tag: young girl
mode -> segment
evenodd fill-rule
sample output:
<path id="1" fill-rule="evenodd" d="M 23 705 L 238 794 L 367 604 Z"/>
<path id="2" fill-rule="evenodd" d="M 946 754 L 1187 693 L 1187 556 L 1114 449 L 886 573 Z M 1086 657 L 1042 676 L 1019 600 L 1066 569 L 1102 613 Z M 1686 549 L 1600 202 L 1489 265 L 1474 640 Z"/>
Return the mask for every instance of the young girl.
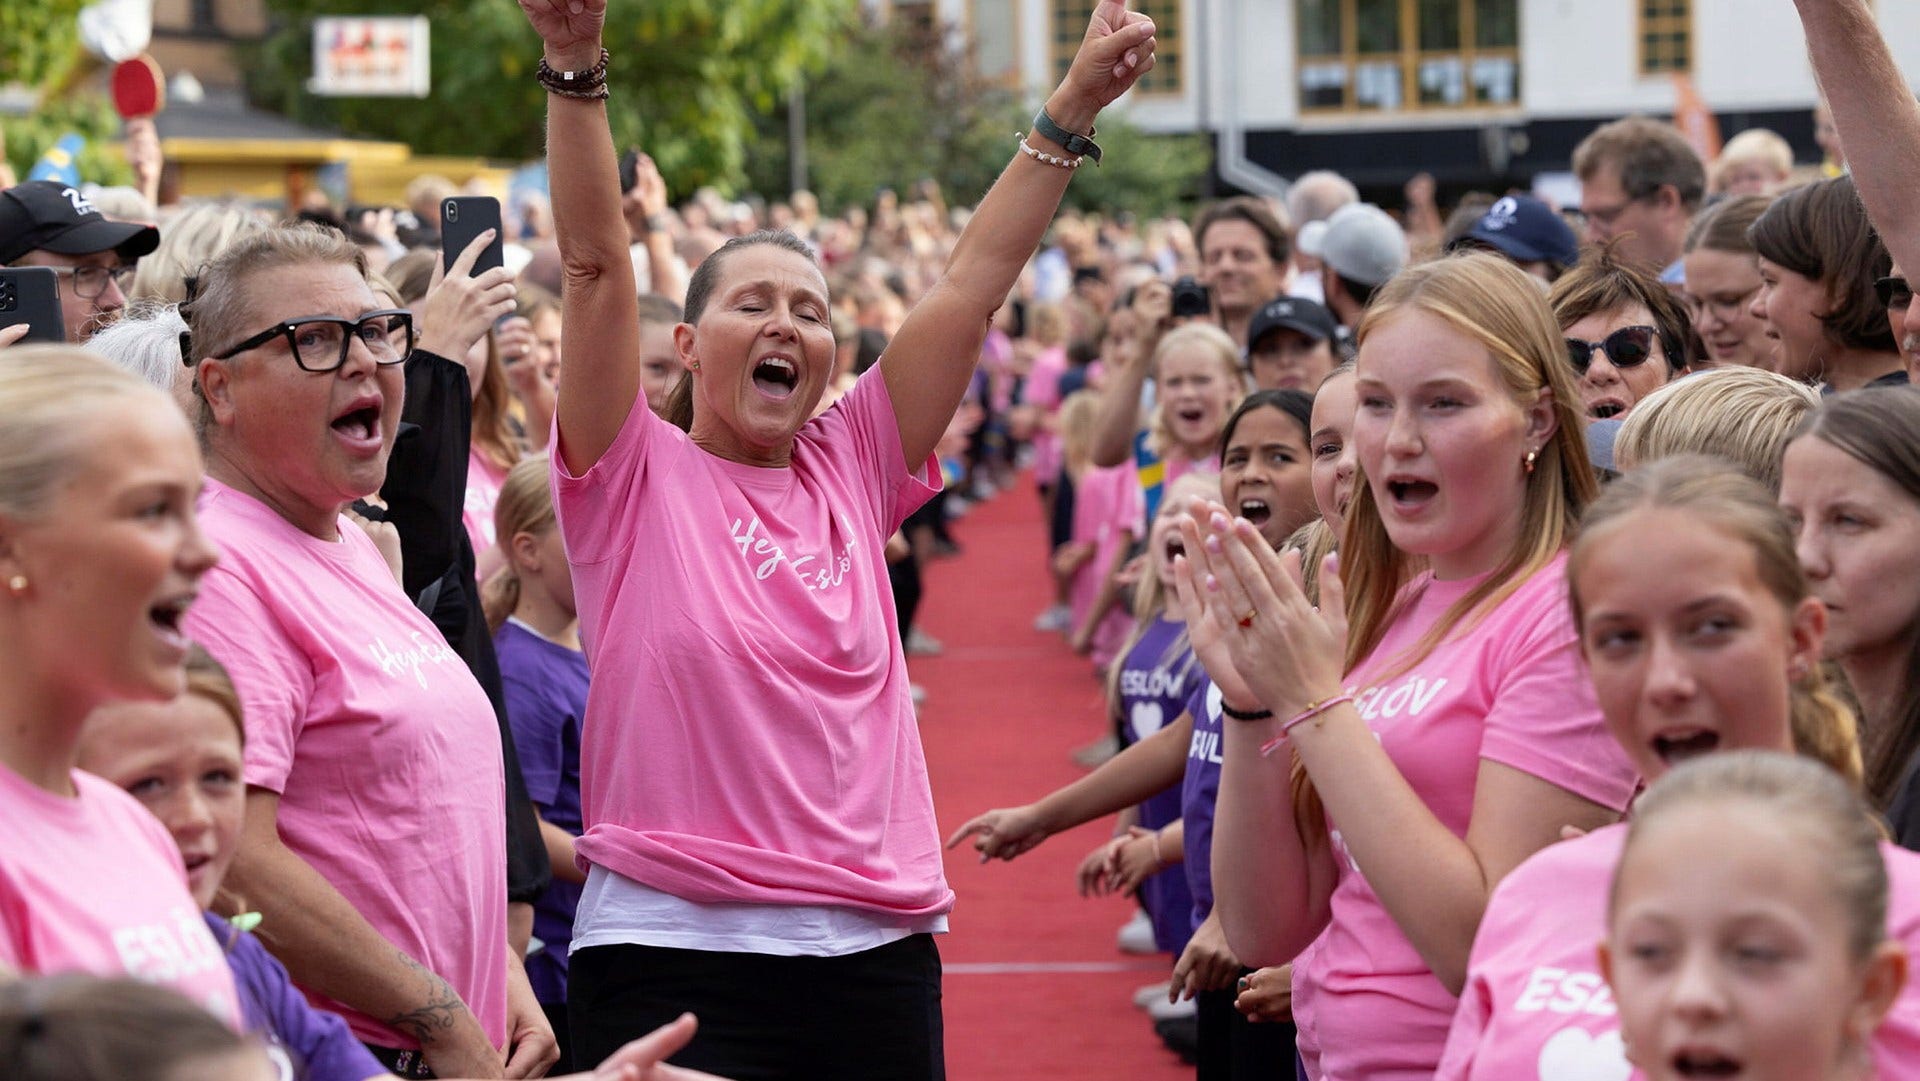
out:
<path id="1" fill-rule="evenodd" d="M 1213 811 L 1220 766 L 1220 694 L 1205 680 L 1194 684 L 1179 717 L 1078 781 L 1024 807 L 992 810 L 966 823 L 947 840 L 950 849 L 971 835 L 982 859 L 1013 859 L 1055 833 L 1139 802 L 1178 783 L 1180 787 L 1182 861 L 1193 900 L 1189 939 L 1174 968 L 1169 998 L 1199 998 L 1200 1077 L 1205 1080 L 1262 1076 L 1291 1041 L 1291 1030 L 1280 1026 L 1250 1027 L 1233 1012 L 1233 983 L 1246 970 L 1227 946 L 1213 905 L 1211 850 Z M 1312 400 L 1299 391 L 1262 391 L 1249 396 L 1227 421 L 1223 438 L 1221 488 L 1225 502 L 1261 516 L 1258 535 L 1266 545 L 1278 545 L 1314 512 L 1307 445 Z M 1191 640 L 1197 656 L 1213 643 L 1203 639 Z"/>
<path id="2" fill-rule="evenodd" d="M 1819 663 L 1826 613 L 1798 569 L 1788 528 L 1764 486 L 1715 459 L 1682 455 L 1641 466 L 1612 483 L 1588 513 L 1569 565 L 1571 597 L 1591 678 L 1610 731 L 1644 777 L 1655 781 L 1688 757 L 1737 749 L 1795 750 L 1856 781 L 1861 770 L 1853 715 L 1827 688 Z M 1605 888 L 1627 830 L 1616 825 L 1548 848 L 1507 876 L 1490 901 L 1473 948 L 1468 980 L 1437 1077 L 1443 1081 L 1545 1076 L 1624 1068 L 1616 1007 L 1607 997 L 1590 945 L 1605 933 Z M 1889 1077 L 1907 1074 L 1920 1059 L 1920 1002 L 1903 1002 L 1876 1044 Z M 1897 877 L 1892 932 L 1905 942 L 1920 939 L 1920 859 L 1900 852 L 1888 857 Z M 1665 568 L 1658 577 L 1645 574 L 1648 564 Z"/>
<path id="3" fill-rule="evenodd" d="M 226 906 L 242 907 L 247 899 L 221 895 L 222 880 L 234 857 L 245 814 L 245 786 L 241 779 L 244 731 L 240 699 L 223 667 L 196 646 L 186 663 L 186 692 L 168 702 L 116 703 L 102 707 L 88 719 L 78 754 L 81 767 L 138 800 L 171 838 L 189 871 L 193 902 L 201 909 L 211 908 L 218 896 Z M 244 1030 L 262 1038 L 283 1079 L 300 1078 L 304 1081 L 363 1081 L 390 1076 L 353 1036 L 339 1016 L 314 1009 L 289 980 L 286 971 L 253 936 L 209 910 L 197 920 L 211 930 L 238 992 L 238 1010 Z M 603 1065 L 594 1078 L 622 1077 L 639 1081 L 639 1067 L 680 1047 L 694 1030 L 691 1017 L 667 1029 L 672 1045 L 663 1051 L 637 1040 Z M 675 1073 L 660 1076 L 682 1078 L 694 1075 Z"/>
<path id="4" fill-rule="evenodd" d="M 277 1081 L 284 1077 L 257 1044 L 238 1035 L 188 999 L 163 988 L 124 978 L 112 979 L 72 973 L 0 984 L 0 1062 L 6 1063 L 9 1081 Z"/>
<path id="5" fill-rule="evenodd" d="M 1634 788 L 1632 768 L 1606 739 L 1598 709 L 1579 679 L 1574 632 L 1563 605 L 1564 548 L 1579 510 L 1596 491 L 1563 342 L 1543 298 L 1520 270 L 1496 256 L 1472 254 L 1413 267 L 1386 285 L 1361 324 L 1354 437 L 1360 475 L 1341 545 L 1343 578 L 1323 576 L 1318 610 L 1303 597 L 1297 579 L 1246 522 L 1217 507 L 1206 526 L 1190 524 L 1179 580 L 1198 654 L 1221 689 L 1228 726 L 1215 851 L 1221 917 L 1236 951 L 1255 965 L 1294 961 L 1294 1010 L 1307 1074 L 1352 1079 L 1426 1077 L 1438 1063 L 1473 934 L 1493 883 L 1569 825 L 1590 829 L 1617 818 Z M 1228 648 L 1201 651 L 1202 623 Z"/>
<path id="6" fill-rule="evenodd" d="M 165 832 L 125 793 L 76 767 L 81 727 L 95 707 L 116 700 L 164 701 L 181 691 L 187 643 L 179 622 L 217 553 L 199 526 L 193 503 L 201 483 L 201 459 L 185 419 L 168 396 L 83 350 L 65 346 L 0 350 L 0 649 L 8 659 L 0 695 L 0 904 L 0 969 L 32 974 L 80 971 L 166 984 L 237 1028 L 235 987 L 189 893 L 186 869 Z"/>
<path id="7" fill-rule="evenodd" d="M 1913 766 L 1920 747 L 1920 550 L 1913 542 L 1920 533 L 1920 452 L 1914 440 L 1920 429 L 1920 389 L 1902 387 L 1833 396 L 1811 415 L 1784 455 L 1779 501 L 1797 531 L 1799 559 L 1815 593 L 1831 612 L 1826 656 L 1839 663 L 1860 703 L 1867 740 L 1867 795 L 1886 813 L 1902 846 L 1920 849 L 1920 781 Z"/>
<path id="8" fill-rule="evenodd" d="M 581 831 L 579 747 L 590 675 L 581 648 L 570 570 L 555 519 L 546 457 L 524 459 L 508 473 L 495 509 L 496 532 L 505 566 L 490 586 L 489 613 L 508 714 L 527 787 L 538 813 L 555 881 L 535 903 L 533 935 L 542 945 L 526 962 L 529 983 L 553 1025 L 563 1053 L 556 1070 L 569 1070 L 566 999 L 568 945 L 584 875 L 575 864 L 574 839 Z"/>
<path id="9" fill-rule="evenodd" d="M 1775 371 L 1835 392 L 1906 382 L 1904 365 L 1874 282 L 1891 273 L 1892 260 L 1868 217 L 1850 177 L 1842 176 L 1805 185 L 1777 198 L 1750 228 L 1749 234 L 1757 253 L 1761 285 L 1750 304 L 1751 314 L 1764 319 L 1779 342 Z"/>
<path id="10" fill-rule="evenodd" d="M 1089 457 L 1098 396 L 1092 391 L 1075 391 L 1061 407 L 1060 420 L 1063 456 L 1062 489 L 1073 491 L 1073 526 L 1069 541 L 1055 552 L 1054 573 L 1066 579 L 1073 627 L 1069 641 L 1074 651 L 1090 654 L 1097 671 L 1104 673 L 1133 621 L 1120 603 L 1122 590 L 1117 577 L 1142 528 L 1143 510 L 1138 483 L 1132 466 L 1094 467 Z"/>
<path id="11" fill-rule="evenodd" d="M 1891 887 L 1876 822 L 1854 789 L 1819 764 L 1776 753 L 1746 751 L 1723 754 L 1677 768 L 1640 799 L 1613 881 L 1600 964 L 1616 998 L 1627 1057 L 1652 1080 L 1735 1075 L 1760 1081 L 1856 1081 L 1909 1074 L 1912 1068 L 1877 1072 L 1869 1044 L 1908 978 L 1906 946 L 1886 938 Z"/>

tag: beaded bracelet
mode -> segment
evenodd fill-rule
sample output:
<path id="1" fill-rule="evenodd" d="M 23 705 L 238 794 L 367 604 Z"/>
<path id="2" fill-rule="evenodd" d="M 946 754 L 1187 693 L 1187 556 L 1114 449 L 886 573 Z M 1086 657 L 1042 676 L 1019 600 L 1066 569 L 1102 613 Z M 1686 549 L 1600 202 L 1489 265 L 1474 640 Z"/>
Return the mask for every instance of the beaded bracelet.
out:
<path id="1" fill-rule="evenodd" d="M 1316 702 L 1311 703 L 1301 711 L 1283 724 L 1278 735 L 1260 746 L 1259 753 L 1264 759 L 1286 741 L 1289 732 L 1297 726 L 1324 713 L 1340 704 L 1353 702 L 1353 696 L 1351 692 L 1344 691 Z"/>
<path id="2" fill-rule="evenodd" d="M 543 54 L 537 65 L 535 78 L 550 93 L 572 98 L 588 100 L 603 100 L 609 97 L 607 75 L 610 59 L 610 53 L 603 47 L 598 61 L 593 67 L 582 70 L 557 71 L 549 66 Z"/>
<path id="3" fill-rule="evenodd" d="M 1020 152 L 1042 163 L 1063 169 L 1072 170 L 1079 168 L 1084 158 L 1079 157 L 1067 158 L 1057 156 L 1037 150 L 1030 145 L 1023 134 L 1019 138 L 1018 147 Z"/>

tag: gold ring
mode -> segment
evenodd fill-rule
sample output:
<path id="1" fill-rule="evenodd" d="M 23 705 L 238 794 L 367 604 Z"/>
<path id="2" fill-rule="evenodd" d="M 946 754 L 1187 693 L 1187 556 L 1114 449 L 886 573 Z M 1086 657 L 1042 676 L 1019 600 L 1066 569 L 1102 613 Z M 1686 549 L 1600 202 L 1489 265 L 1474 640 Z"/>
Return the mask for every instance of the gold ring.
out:
<path id="1" fill-rule="evenodd" d="M 1257 613 L 1257 608 L 1255 609 L 1250 609 L 1236 621 L 1241 628 L 1250 628 Z"/>

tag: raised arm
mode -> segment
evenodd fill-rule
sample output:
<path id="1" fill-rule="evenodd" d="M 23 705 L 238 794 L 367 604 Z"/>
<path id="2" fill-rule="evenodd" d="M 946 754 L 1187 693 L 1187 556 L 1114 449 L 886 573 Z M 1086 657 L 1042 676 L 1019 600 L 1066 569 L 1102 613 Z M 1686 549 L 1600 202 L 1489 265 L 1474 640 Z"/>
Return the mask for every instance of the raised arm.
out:
<path id="1" fill-rule="evenodd" d="M 1074 171 L 1017 153 L 962 232 L 945 273 L 908 316 L 879 365 L 898 421 L 907 466 L 916 470 L 934 449 L 970 381 L 989 323 L 1042 238 Z M 1093 13 L 1088 30 L 1065 78 L 1045 103 L 1048 115 L 1066 131 L 1083 135 L 1092 131 L 1097 114 L 1154 65 L 1154 26 L 1144 15 L 1128 11 L 1120 0 L 1102 0 Z M 1034 150 L 1058 158 L 1067 154 L 1065 147 L 1031 132 L 1025 139 Z"/>
<path id="2" fill-rule="evenodd" d="M 1912 181 L 1920 172 L 1920 103 L 1892 57 L 1867 0 L 1796 0 L 1815 73 L 1825 94 L 1857 188 L 1871 220 L 1897 265 L 1910 276 L 1920 272 L 1920 189 Z"/>
<path id="3" fill-rule="evenodd" d="M 568 471 L 577 476 L 589 470 L 612 444 L 632 409 L 645 407 L 640 399 L 638 306 L 636 283 L 629 255 L 616 158 L 608 125 L 606 101 L 548 94 L 548 160 L 554 221 L 563 267 L 562 355 L 566 366 L 557 401 L 558 451 Z M 584 72 L 599 64 L 606 0 L 520 0 L 521 7 L 542 39 L 547 66 L 558 72 Z"/>

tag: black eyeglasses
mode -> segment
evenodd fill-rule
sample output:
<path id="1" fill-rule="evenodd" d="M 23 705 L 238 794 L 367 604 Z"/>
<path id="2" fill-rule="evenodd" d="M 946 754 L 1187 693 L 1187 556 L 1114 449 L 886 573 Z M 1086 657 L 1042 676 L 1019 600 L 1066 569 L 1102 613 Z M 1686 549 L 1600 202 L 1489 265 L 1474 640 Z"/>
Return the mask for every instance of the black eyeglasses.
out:
<path id="1" fill-rule="evenodd" d="M 1569 358 L 1577 374 L 1585 375 L 1590 367 L 1593 349 L 1600 349 L 1615 368 L 1624 369 L 1640 366 L 1651 358 L 1657 331 L 1653 326 L 1638 325 L 1622 328 L 1611 333 L 1604 340 L 1593 342 L 1570 338 L 1565 339 Z"/>
<path id="2" fill-rule="evenodd" d="M 79 298 L 90 300 L 97 299 L 105 293 L 110 282 L 120 284 L 123 293 L 135 269 L 127 266 L 105 267 L 95 265 L 47 267 L 59 275 L 72 277 L 72 292 Z"/>
<path id="3" fill-rule="evenodd" d="M 284 336 L 298 366 L 309 373 L 328 373 L 337 370 L 345 363 L 352 344 L 357 340 L 370 352 L 378 365 L 398 364 L 405 359 L 412 343 L 412 315 L 402 308 L 373 311 L 356 319 L 325 316 L 310 316 L 281 322 L 217 354 L 210 354 L 211 359 L 223 360 L 266 343 L 278 336 Z"/>
<path id="4" fill-rule="evenodd" d="M 1905 277 L 1891 276 L 1877 279 L 1874 284 L 1877 296 L 1882 306 L 1889 309 L 1906 309 L 1911 303 L 1915 293 Z"/>

